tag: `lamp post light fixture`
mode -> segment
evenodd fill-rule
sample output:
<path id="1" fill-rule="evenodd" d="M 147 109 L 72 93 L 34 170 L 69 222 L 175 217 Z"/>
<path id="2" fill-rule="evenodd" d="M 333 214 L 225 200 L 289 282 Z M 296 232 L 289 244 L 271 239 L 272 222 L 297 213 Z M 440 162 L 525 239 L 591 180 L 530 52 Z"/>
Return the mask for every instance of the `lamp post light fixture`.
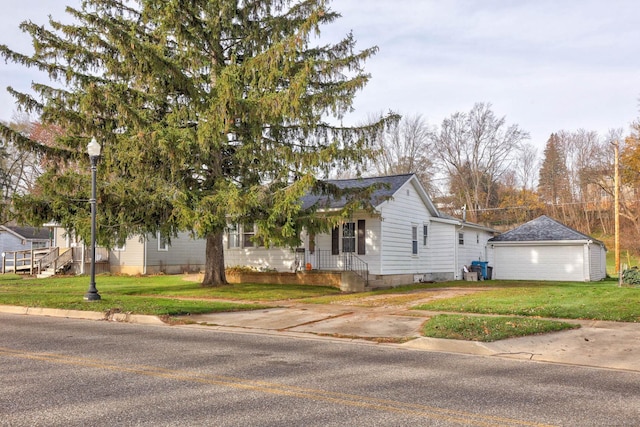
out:
<path id="1" fill-rule="evenodd" d="M 91 205 L 91 249 L 90 272 L 90 285 L 88 290 L 84 297 L 84 301 L 99 301 L 101 298 L 96 287 L 95 278 L 95 266 L 96 244 L 96 179 L 97 165 L 101 150 L 101 146 L 93 137 L 86 148 L 91 162 L 91 169 L 92 181 L 90 205 Z"/>

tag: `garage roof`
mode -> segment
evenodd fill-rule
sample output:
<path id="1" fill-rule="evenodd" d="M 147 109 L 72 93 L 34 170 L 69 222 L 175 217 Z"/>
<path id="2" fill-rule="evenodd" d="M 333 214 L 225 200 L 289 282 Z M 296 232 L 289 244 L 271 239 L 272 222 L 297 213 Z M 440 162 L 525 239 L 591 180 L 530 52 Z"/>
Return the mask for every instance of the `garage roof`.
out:
<path id="1" fill-rule="evenodd" d="M 543 215 L 514 229 L 489 239 L 489 242 L 518 242 L 541 241 L 553 241 L 590 240 L 603 246 L 603 243 L 589 236 L 571 228 L 545 215 Z"/>

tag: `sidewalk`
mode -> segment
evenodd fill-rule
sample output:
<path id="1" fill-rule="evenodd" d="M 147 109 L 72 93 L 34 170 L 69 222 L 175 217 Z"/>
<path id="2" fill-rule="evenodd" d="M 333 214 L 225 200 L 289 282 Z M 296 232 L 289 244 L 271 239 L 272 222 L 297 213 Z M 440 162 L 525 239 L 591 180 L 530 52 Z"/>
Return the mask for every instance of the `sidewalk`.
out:
<path id="1" fill-rule="evenodd" d="M 412 349 L 500 357 L 636 371 L 640 372 L 640 323 L 607 322 L 601 321 L 569 321 L 581 324 L 582 328 L 541 335 L 510 339 L 487 343 L 421 337 L 419 332 L 422 324 L 435 313 L 401 309 L 396 310 L 342 306 L 306 304 L 257 311 L 224 313 L 189 316 L 190 321 L 211 327 L 243 329 L 265 333 L 300 334 L 358 340 L 363 339 L 375 342 L 397 343 L 405 339 L 410 339 L 398 346 Z"/>
<path id="2" fill-rule="evenodd" d="M 420 326 L 434 313 L 398 308 L 369 308 L 340 305 L 295 304 L 285 307 L 252 311 L 216 313 L 180 317 L 191 327 L 203 327 L 218 330 L 329 339 L 350 340 L 374 343 L 382 343 L 408 349 L 521 359 L 537 361 L 634 371 L 640 372 L 640 323 L 632 323 L 593 321 L 570 321 L 580 324 L 582 328 L 542 335 L 518 338 L 486 343 L 420 337 Z M 38 315 L 97 320 L 108 320 L 159 325 L 166 325 L 156 316 L 131 315 L 123 313 L 110 314 L 82 311 L 0 306 L 0 312 L 12 314 Z"/>

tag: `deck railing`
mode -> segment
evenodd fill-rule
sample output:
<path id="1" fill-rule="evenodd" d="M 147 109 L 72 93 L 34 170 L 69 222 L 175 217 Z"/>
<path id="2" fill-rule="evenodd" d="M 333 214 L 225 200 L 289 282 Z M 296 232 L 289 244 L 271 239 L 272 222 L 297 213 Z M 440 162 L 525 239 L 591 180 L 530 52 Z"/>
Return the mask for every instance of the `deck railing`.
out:
<path id="1" fill-rule="evenodd" d="M 37 272 L 41 272 L 52 264 L 58 259 L 60 250 L 56 247 L 51 249 L 48 253 L 43 255 L 37 262 L 37 268 L 38 268 Z"/>
<path id="2" fill-rule="evenodd" d="M 7 251 L 2 253 L 2 273 L 12 272 L 16 273 L 20 271 L 24 272 L 27 271 L 31 274 L 34 274 L 34 270 L 38 269 L 38 261 L 52 250 L 49 248 L 45 248 L 43 249 L 26 250 L 16 251 Z"/>
<path id="3" fill-rule="evenodd" d="M 368 274 L 369 276 L 368 264 L 363 260 L 350 251 L 339 255 L 333 255 L 330 250 L 318 250 L 317 253 L 316 263 L 319 270 L 329 270 L 350 271 L 356 274 L 364 280 L 368 285 Z"/>

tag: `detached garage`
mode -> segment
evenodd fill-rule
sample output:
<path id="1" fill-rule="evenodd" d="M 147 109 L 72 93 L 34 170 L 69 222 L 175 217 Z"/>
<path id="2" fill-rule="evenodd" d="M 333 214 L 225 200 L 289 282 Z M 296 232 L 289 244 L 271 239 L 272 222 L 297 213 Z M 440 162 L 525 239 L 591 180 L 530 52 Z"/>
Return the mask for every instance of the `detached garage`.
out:
<path id="1" fill-rule="evenodd" d="M 597 281 L 606 278 L 606 248 L 603 243 L 571 228 L 547 216 L 542 216 L 517 228 L 488 240 L 489 253 L 493 263 L 493 279 L 504 280 L 538 280 L 561 281 Z"/>

